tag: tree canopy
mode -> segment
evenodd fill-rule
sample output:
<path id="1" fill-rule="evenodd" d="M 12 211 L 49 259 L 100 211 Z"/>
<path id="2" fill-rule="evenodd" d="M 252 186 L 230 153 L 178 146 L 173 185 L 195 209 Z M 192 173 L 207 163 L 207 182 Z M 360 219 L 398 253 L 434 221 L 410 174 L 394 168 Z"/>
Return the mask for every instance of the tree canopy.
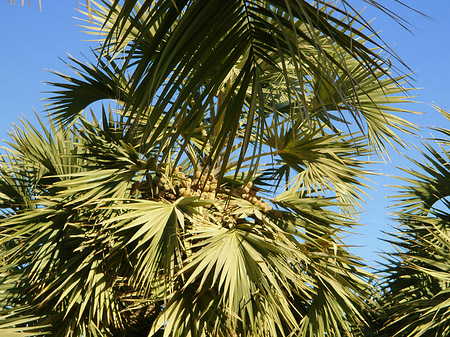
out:
<path id="1" fill-rule="evenodd" d="M 418 337 L 428 328 L 444 334 L 446 328 L 430 326 L 429 318 L 438 314 L 442 305 L 410 306 L 399 272 L 414 251 L 417 260 L 406 266 L 413 284 L 423 279 L 431 294 L 419 303 L 423 304 L 437 293 L 430 290 L 439 283 L 439 296 L 446 296 L 439 271 L 430 272 L 423 248 L 431 249 L 429 242 L 444 240 L 431 229 L 438 225 L 427 213 L 437 199 L 434 189 L 445 188 L 447 159 L 432 151 L 432 168 L 422 166 L 428 175 L 413 174 L 413 188 L 406 188 L 398 216 L 411 240 L 398 236 L 396 243 L 407 251 L 392 255 L 387 264 L 388 275 L 380 290 L 373 287 L 374 277 L 341 240 L 357 224 L 357 213 L 371 178 L 369 155 L 388 155 L 387 147 L 404 147 L 401 133 L 414 133 L 418 128 L 408 120 L 405 103 L 412 102 L 406 76 L 391 65 L 396 57 L 360 14 L 347 1 L 329 2 L 234 0 L 124 1 L 87 2 L 85 27 L 89 33 L 100 37 L 90 64 L 69 57 L 67 63 L 76 75 L 57 74 L 48 101 L 49 118 L 36 127 L 25 120 L 11 132 L 11 140 L 0 158 L 0 201 L 3 214 L 0 224 L 1 261 L 0 266 L 0 332 L 13 336 L 336 336 L 368 336 L 377 334 L 381 325 L 393 334 Z M 414 225 L 420 216 L 426 216 L 427 229 Z M 401 312 L 388 311 L 391 304 L 400 303 Z M 422 310 L 415 319 L 410 315 L 412 307 Z M 439 255 L 446 256 L 446 244 L 441 243 Z"/>

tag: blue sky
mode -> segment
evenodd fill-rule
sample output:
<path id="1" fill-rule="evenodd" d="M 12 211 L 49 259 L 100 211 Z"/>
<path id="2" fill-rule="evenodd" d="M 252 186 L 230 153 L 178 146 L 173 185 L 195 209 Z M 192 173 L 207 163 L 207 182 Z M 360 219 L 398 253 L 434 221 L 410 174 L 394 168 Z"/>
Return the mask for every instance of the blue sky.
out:
<path id="1" fill-rule="evenodd" d="M 72 73 L 63 63 L 68 53 L 81 60 L 89 53 L 90 42 L 83 41 L 92 38 L 82 33 L 82 28 L 75 26 L 81 23 L 72 17 L 83 17 L 76 12 L 77 0 L 52 1 L 43 0 L 42 9 L 40 13 L 37 0 L 31 1 L 33 6 L 8 5 L 8 0 L 2 0 L 0 4 L 0 43 L 3 47 L 0 56 L 1 63 L 0 102 L 0 139 L 7 139 L 7 133 L 21 114 L 33 121 L 33 107 L 40 116 L 44 116 L 43 101 L 50 87 L 42 82 L 58 80 L 45 69 L 51 69 L 70 74 Z M 445 109 L 450 111 L 450 68 L 449 64 L 450 44 L 450 21 L 448 17 L 450 10 L 450 0 L 408 1 L 410 5 L 430 16 L 430 20 L 424 17 L 397 5 L 395 0 L 385 0 L 383 3 L 410 21 L 412 33 L 408 32 L 383 14 L 370 8 L 364 11 L 365 19 L 377 18 L 372 24 L 380 33 L 386 43 L 390 45 L 415 74 L 413 84 L 416 88 L 425 88 L 416 91 L 417 100 L 424 103 L 411 105 L 409 109 L 425 112 L 421 115 L 407 117 L 414 122 L 426 126 L 450 127 L 450 122 L 446 122 L 429 104 L 434 103 Z M 390 246 L 376 239 L 385 236 L 381 231 L 392 231 L 387 207 L 390 202 L 384 197 L 396 191 L 383 185 L 397 183 L 392 179 L 385 177 L 375 179 L 377 192 L 371 192 L 372 200 L 368 200 L 364 211 L 361 215 L 361 221 L 365 226 L 356 230 L 360 234 L 348 238 L 346 242 L 363 247 L 353 249 L 355 253 L 361 256 L 373 265 L 378 258 L 375 252 L 383 250 L 390 250 Z M 400 174 L 394 166 L 409 166 L 403 156 L 392 153 L 392 162 L 378 165 L 375 168 L 389 174 Z M 363 9 L 363 1 L 355 0 L 356 8 Z M 416 151 L 401 151 L 413 156 L 417 156 Z M 429 137 L 429 131 L 423 131 L 422 136 Z M 407 141 L 418 143 L 415 139 L 408 137 Z"/>

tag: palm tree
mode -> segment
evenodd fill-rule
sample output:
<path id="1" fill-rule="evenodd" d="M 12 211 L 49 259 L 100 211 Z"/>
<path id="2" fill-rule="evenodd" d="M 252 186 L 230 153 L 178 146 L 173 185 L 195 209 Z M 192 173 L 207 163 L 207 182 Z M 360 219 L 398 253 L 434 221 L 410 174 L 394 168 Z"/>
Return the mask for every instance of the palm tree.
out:
<path id="1" fill-rule="evenodd" d="M 367 183 L 366 157 L 383 149 L 386 144 L 404 144 L 394 131 L 414 131 L 414 126 L 393 113 L 405 111 L 394 104 L 407 101 L 402 77 L 391 76 L 380 53 L 365 46 L 373 40 L 351 25 L 363 22 L 356 14 L 338 22 L 328 3 L 318 9 L 299 2 L 226 1 L 155 1 L 129 7 L 132 2 L 95 4 L 89 31 L 106 36 L 92 65 L 71 58 L 69 64 L 79 77 L 57 74 L 66 81 L 55 85 L 48 107 L 51 112 L 49 131 L 43 122 L 40 131 L 25 121 L 15 131 L 1 162 L 0 198 L 4 215 L 1 225 L 2 319 L 0 329 L 13 335 L 108 336 L 361 336 L 372 303 L 371 274 L 364 270 L 362 261 L 349 252 L 340 237 L 356 224 L 355 215 Z M 110 100 L 93 106 L 94 112 L 89 118 L 85 108 L 104 99 Z M 337 7 L 333 10 L 339 15 L 345 13 Z"/>
<path id="2" fill-rule="evenodd" d="M 122 125 L 109 118 L 103 126 L 80 119 L 68 129 L 55 128 L 45 136 L 25 123 L 15 130 L 13 150 L 4 157 L 2 174 L 4 181 L 1 190 L 6 219 L 2 225 L 4 252 L 3 275 L 5 316 L 16 326 L 25 320 L 29 329 L 36 323 L 36 330 L 47 334 L 46 325 L 54 336 L 89 336 L 97 333 L 132 336 L 147 335 L 150 330 L 156 334 L 173 331 L 175 336 L 202 335 L 286 335 L 293 331 L 305 336 L 328 331 L 344 331 L 349 335 L 361 321 L 369 274 L 357 268 L 362 264 L 344 249 L 336 234 L 352 224 L 350 218 L 326 209 L 334 203 L 326 197 L 306 197 L 290 190 L 270 200 L 273 167 L 258 172 L 258 177 L 250 182 L 230 174 L 219 187 L 214 173 L 202 174 L 198 153 L 186 158 L 181 166 L 172 167 L 171 161 L 156 166 L 157 148 L 148 148 L 145 154 L 138 152 L 139 140 L 125 139 Z M 337 137 L 335 154 L 345 159 L 347 153 L 353 153 L 353 144 Z M 326 145 L 330 144 L 330 137 L 323 136 Z M 179 149 L 174 148 L 173 159 Z"/>
<path id="3" fill-rule="evenodd" d="M 385 271 L 387 275 L 384 286 L 386 295 L 383 301 L 388 319 L 385 330 L 392 336 L 445 336 L 450 333 L 449 308 L 448 304 L 450 251 L 449 222 L 450 217 L 448 197 L 450 193 L 449 148 L 449 130 L 442 128 L 434 128 L 443 136 L 433 140 L 433 143 L 425 143 L 425 149 L 422 153 L 424 161 L 411 160 L 416 168 L 403 170 L 409 175 L 402 179 L 407 185 L 399 187 L 401 193 L 398 197 L 396 219 L 400 225 L 398 229 L 398 234 L 393 235 L 392 243 L 397 247 L 397 252 L 386 256 L 387 261 Z M 449 121 L 450 114 L 442 109 L 438 109 Z"/>

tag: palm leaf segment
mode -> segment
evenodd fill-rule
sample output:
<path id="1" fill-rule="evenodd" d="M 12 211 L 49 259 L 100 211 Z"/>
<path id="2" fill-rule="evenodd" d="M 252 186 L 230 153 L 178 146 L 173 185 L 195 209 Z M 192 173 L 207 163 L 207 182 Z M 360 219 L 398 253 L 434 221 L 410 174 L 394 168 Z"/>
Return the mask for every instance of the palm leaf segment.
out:
<path id="1" fill-rule="evenodd" d="M 386 331 L 392 335 L 405 336 L 412 336 L 447 335 L 450 331 L 448 296 L 449 288 L 448 282 L 450 259 L 450 239 L 448 234 L 449 206 L 447 198 L 450 194 L 449 149 L 448 130 L 442 129 L 434 129 L 442 133 L 443 137 L 434 140 L 438 146 L 432 146 L 429 142 L 425 144 L 426 151 L 422 152 L 424 163 L 411 159 L 415 165 L 416 169 L 403 169 L 410 177 L 402 179 L 409 185 L 397 187 L 401 190 L 396 206 L 400 209 L 396 214 L 397 220 L 400 224 L 399 233 L 393 236 L 392 243 L 398 247 L 398 252 L 387 256 L 386 270 L 388 274 L 385 285 L 389 291 L 385 304 L 388 317 Z M 448 119 L 450 115 L 445 111 L 438 109 Z"/>
<path id="2" fill-rule="evenodd" d="M 66 336 L 129 335 L 182 336 L 254 336 L 317 335 L 356 336 L 364 320 L 370 277 L 340 241 L 340 233 L 355 224 L 351 215 L 361 196 L 364 161 L 357 156 L 372 153 L 366 138 L 377 148 L 396 138 L 392 128 L 410 130 L 412 125 L 390 113 L 397 110 L 389 105 L 402 101 L 400 81 L 387 76 L 378 56 L 356 40 L 357 54 L 345 46 L 347 24 L 322 26 L 308 19 L 316 8 L 290 3 L 233 2 L 147 2 L 125 21 L 119 18 L 129 7 L 127 0 L 122 8 L 105 3 L 93 13 L 107 30 L 115 31 L 114 21 L 129 26 L 122 34 L 109 36 L 96 66 L 71 60 L 82 79 L 60 74 L 67 82 L 56 84 L 53 109 L 57 126 L 42 134 L 26 122 L 14 132 L 10 150 L 2 158 L 0 195 L 6 217 L 1 225 L 2 267 L 5 289 L 0 298 L 5 307 L 6 327 L 18 331 Z M 80 110 L 105 97 L 118 102 L 119 110 L 103 109 L 99 123 L 94 115 L 89 122 Z M 357 134 L 345 121 L 347 111 L 364 117 L 368 124 L 366 136 Z M 219 22 L 205 34 L 199 36 L 196 28 L 209 26 L 211 22 Z M 375 58 L 371 61 L 359 54 L 363 51 Z M 345 210 L 344 216 L 333 211 L 338 206 Z M 319 21 L 324 23 L 328 17 L 320 11 Z M 355 86 L 355 78 L 365 85 Z M 353 33 L 365 39 L 358 30 Z"/>

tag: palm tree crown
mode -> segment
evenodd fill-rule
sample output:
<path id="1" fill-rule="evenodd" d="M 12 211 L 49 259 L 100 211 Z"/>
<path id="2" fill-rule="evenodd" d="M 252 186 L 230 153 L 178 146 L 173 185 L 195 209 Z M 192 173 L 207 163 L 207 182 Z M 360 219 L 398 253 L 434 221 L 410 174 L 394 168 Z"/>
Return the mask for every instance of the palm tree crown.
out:
<path id="1" fill-rule="evenodd" d="M 414 125 L 394 114 L 405 110 L 394 105 L 408 100 L 400 77 L 393 76 L 384 57 L 364 32 L 365 20 L 328 3 L 310 5 L 302 1 L 172 1 L 160 1 L 95 2 L 89 31 L 103 36 L 94 64 L 85 64 L 71 57 L 69 64 L 79 76 L 58 75 L 65 81 L 56 83 L 48 107 L 51 112 L 49 130 L 42 122 L 42 131 L 25 122 L 13 131 L 9 149 L 2 155 L 0 193 L 4 214 L 1 225 L 3 322 L 0 328 L 19 335 L 86 336 L 359 336 L 367 320 L 367 311 L 371 304 L 371 276 L 341 242 L 341 234 L 356 224 L 354 216 L 362 197 L 368 173 L 363 157 L 383 150 L 386 144 L 404 144 L 394 131 L 414 132 Z M 86 107 L 106 99 L 110 102 L 93 106 L 100 109 L 87 118 Z"/>
<path id="2" fill-rule="evenodd" d="M 449 220 L 450 218 L 448 196 L 450 196 L 449 145 L 449 130 L 442 128 L 434 128 L 441 136 L 424 143 L 425 148 L 422 152 L 423 162 L 411 158 L 414 169 L 403 169 L 408 175 L 402 179 L 405 186 L 399 186 L 401 194 L 397 196 L 397 206 L 396 219 L 399 224 L 398 233 L 392 236 L 391 242 L 397 247 L 396 253 L 386 254 L 384 289 L 385 296 L 381 299 L 387 316 L 385 331 L 392 336 L 444 336 L 449 334 L 450 328 L 448 303 L 448 294 L 449 290 L 448 275 L 450 260 Z M 438 108 L 441 114 L 450 120 L 450 113 Z"/>

